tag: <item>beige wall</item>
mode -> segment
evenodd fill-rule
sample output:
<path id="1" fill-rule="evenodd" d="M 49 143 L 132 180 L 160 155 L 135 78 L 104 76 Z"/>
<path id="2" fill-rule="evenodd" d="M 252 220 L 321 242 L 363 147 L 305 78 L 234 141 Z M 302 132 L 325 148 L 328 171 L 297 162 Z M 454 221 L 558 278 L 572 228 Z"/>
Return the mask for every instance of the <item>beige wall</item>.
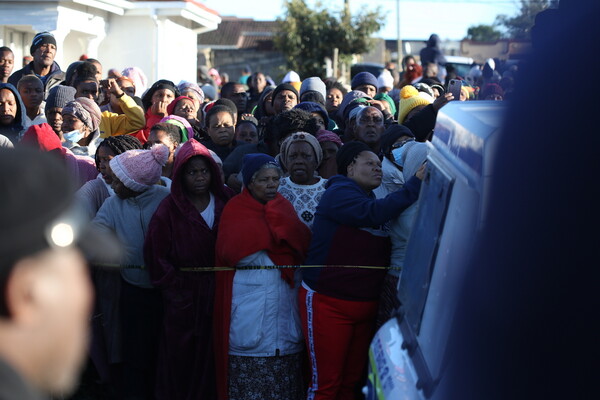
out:
<path id="1" fill-rule="evenodd" d="M 500 40 L 496 42 L 479 42 L 468 40 L 463 40 L 461 43 L 461 55 L 473 58 L 476 63 L 484 63 L 489 58 L 497 58 L 502 60 L 506 60 L 512 58 L 518 58 L 529 51 L 532 48 L 530 42 L 525 42 L 506 40 Z"/>

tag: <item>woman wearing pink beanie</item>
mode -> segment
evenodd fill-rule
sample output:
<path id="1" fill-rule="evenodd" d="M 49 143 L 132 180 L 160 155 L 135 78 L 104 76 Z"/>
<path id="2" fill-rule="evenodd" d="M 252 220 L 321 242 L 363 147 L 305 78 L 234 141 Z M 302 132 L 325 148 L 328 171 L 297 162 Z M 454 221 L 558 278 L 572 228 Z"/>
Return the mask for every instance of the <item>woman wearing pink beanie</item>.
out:
<path id="1" fill-rule="evenodd" d="M 123 186 L 131 191 L 141 193 L 149 189 L 154 185 L 158 183 L 162 172 L 162 168 L 168 159 L 169 151 L 166 146 L 157 144 L 148 150 L 130 150 L 114 158 L 110 162 L 110 166 L 114 174 L 119 182 L 117 186 Z M 119 193 L 116 187 L 113 187 L 117 195 L 122 198 L 132 197 L 130 196 L 122 195 L 124 192 Z"/>
<path id="2" fill-rule="evenodd" d="M 148 150 L 129 150 L 113 158 L 110 162 L 113 177 L 112 186 L 116 194 L 105 201 L 94 219 L 94 223 L 101 228 L 112 231 L 117 235 L 123 245 L 125 251 L 120 263 L 121 287 L 119 310 L 121 315 L 120 326 L 113 327 L 115 332 L 121 332 L 123 398 L 151 398 L 156 367 L 159 325 L 161 320 L 159 291 L 152 286 L 147 270 L 144 266 L 143 245 L 150 221 L 159 204 L 169 193 L 169 189 L 157 184 L 170 151 L 164 144 L 156 144 Z"/>

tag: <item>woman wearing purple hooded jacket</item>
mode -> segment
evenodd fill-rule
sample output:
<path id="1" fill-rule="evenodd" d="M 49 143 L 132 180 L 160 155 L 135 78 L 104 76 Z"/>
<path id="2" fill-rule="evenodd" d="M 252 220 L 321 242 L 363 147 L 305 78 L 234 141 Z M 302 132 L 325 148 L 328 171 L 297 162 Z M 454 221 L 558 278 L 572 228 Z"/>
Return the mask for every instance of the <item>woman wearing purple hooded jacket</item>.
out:
<path id="1" fill-rule="evenodd" d="M 215 279 L 215 272 L 210 270 L 215 266 L 215 248 L 218 224 L 224 205 L 235 193 L 223 184 L 218 166 L 211 156 L 207 148 L 192 138 L 183 144 L 176 154 L 172 178 L 171 193 L 160 204 L 150 223 L 144 245 L 144 257 L 153 285 L 161 290 L 164 312 L 160 335 L 155 394 L 157 399 L 215 399 L 216 395 L 212 326 Z"/>

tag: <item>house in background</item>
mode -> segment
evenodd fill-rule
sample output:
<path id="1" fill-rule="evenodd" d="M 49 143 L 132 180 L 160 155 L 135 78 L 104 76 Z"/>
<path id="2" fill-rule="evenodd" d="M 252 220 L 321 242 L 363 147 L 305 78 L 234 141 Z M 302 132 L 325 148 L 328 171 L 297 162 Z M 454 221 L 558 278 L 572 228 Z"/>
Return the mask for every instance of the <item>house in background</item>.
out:
<path id="1" fill-rule="evenodd" d="M 402 39 L 402 56 L 413 55 L 417 61 L 421 60 L 419 55 L 421 50 L 426 47 L 427 38 L 422 39 Z M 446 39 L 441 42 L 440 47 L 445 55 L 454 56 L 461 56 L 460 45 L 460 41 Z M 396 40 L 387 39 L 385 42 L 385 61 L 397 60 L 398 49 Z"/>
<path id="2" fill-rule="evenodd" d="M 9 46 L 15 54 L 15 70 L 21 68 L 19 60 L 28 55 L 31 42 L 35 34 L 42 31 L 50 31 L 57 39 L 57 52 L 56 61 L 64 71 L 70 63 L 77 60 L 84 54 L 91 58 L 97 58 L 103 65 L 105 72 L 110 68 L 121 70 L 127 67 L 137 66 L 144 71 L 150 83 L 160 79 L 197 81 L 197 38 L 198 34 L 216 29 L 221 21 L 217 12 L 206 7 L 198 1 L 189 0 L 181 1 L 88 0 L 57 1 L 53 0 L 31 1 L 27 0 L 15 1 L 0 0 L 0 46 Z"/>
<path id="3" fill-rule="evenodd" d="M 476 62 L 482 64 L 489 58 L 496 58 L 500 60 L 517 60 L 521 59 L 531 51 L 531 42 L 529 41 L 506 39 L 502 39 L 492 42 L 481 42 L 465 39 L 461 41 L 461 52 L 466 56 L 472 57 Z"/>
<path id="4" fill-rule="evenodd" d="M 214 67 L 221 73 L 226 72 L 232 81 L 237 81 L 241 74 L 242 69 L 248 64 L 253 72 L 260 72 L 270 76 L 278 84 L 287 71 L 284 68 L 286 63 L 284 55 L 275 48 L 274 38 L 278 28 L 278 21 L 257 21 L 252 19 L 229 17 L 224 17 L 216 30 L 198 35 L 198 43 L 199 65 L 205 65 L 209 68 Z"/>
<path id="5" fill-rule="evenodd" d="M 506 39 L 502 39 L 491 42 L 481 42 L 464 39 L 462 40 L 443 40 L 441 44 L 441 48 L 444 54 L 448 56 L 459 56 L 472 58 L 474 63 L 483 64 L 489 58 L 496 58 L 503 61 L 507 60 L 520 59 L 530 52 L 531 48 L 531 42 L 518 40 Z M 418 62 L 420 51 L 426 46 L 426 39 L 417 40 L 413 39 L 403 40 L 403 55 L 413 54 Z M 397 42 L 394 40 L 385 40 L 385 47 L 386 51 L 384 57 L 385 61 L 397 58 Z M 368 61 L 384 62 L 381 59 Z"/>

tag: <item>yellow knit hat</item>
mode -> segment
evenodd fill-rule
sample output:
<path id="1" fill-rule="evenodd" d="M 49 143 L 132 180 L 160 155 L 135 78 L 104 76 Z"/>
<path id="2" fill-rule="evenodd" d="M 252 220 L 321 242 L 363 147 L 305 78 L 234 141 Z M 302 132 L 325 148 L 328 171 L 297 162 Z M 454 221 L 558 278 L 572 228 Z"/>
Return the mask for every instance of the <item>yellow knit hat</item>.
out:
<path id="1" fill-rule="evenodd" d="M 418 91 L 414 86 L 410 85 L 406 85 L 401 89 L 400 93 L 400 97 L 398 115 L 398 123 L 402 124 L 405 118 L 410 111 L 416 107 L 422 105 L 427 105 L 433 103 L 433 98 L 426 93 Z"/>
<path id="2" fill-rule="evenodd" d="M 300 81 L 291 81 L 287 83 L 291 84 L 298 92 L 300 91 L 302 82 Z"/>

